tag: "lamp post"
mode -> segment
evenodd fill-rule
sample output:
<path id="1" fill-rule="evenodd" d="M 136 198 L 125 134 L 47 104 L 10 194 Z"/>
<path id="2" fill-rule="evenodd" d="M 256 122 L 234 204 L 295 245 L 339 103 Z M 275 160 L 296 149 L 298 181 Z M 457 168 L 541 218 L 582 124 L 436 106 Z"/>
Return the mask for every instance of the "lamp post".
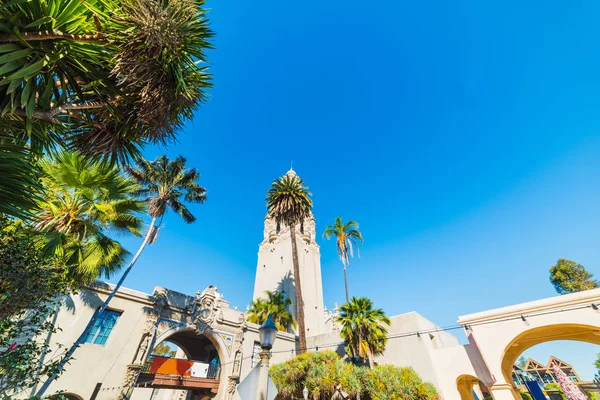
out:
<path id="1" fill-rule="evenodd" d="M 259 382 L 257 392 L 256 400 L 267 400 L 267 395 L 269 371 L 269 363 L 271 355 L 270 349 L 271 350 L 277 334 L 277 328 L 270 315 L 269 315 L 264 323 L 259 327 L 259 335 L 260 345 L 262 350 L 259 354 L 260 358 L 259 369 Z"/>

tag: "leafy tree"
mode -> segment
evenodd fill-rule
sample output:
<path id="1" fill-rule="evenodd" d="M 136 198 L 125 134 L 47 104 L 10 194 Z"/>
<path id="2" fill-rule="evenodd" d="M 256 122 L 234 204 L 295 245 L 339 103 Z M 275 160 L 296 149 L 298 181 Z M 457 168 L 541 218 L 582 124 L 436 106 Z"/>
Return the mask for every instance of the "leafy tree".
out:
<path id="1" fill-rule="evenodd" d="M 362 243 L 363 241 L 362 235 L 358 229 L 359 227 L 357 221 L 350 221 L 344 224 L 341 217 L 338 216 L 334 224 L 329 226 L 325 229 L 324 236 L 328 239 L 332 236 L 336 236 L 336 246 L 339 257 L 343 264 L 345 285 L 346 303 L 349 299 L 347 273 L 347 267 L 354 252 L 354 247 L 356 247 L 359 258 L 360 254 L 358 243 Z"/>
<path id="2" fill-rule="evenodd" d="M 20 315 L 24 312 L 37 307 L 40 299 L 53 299 L 63 291 L 68 279 L 68 270 L 58 257 L 48 257 L 44 255 L 35 234 L 20 221 L 12 221 L 0 214 L 0 318 L 7 318 Z"/>
<path id="3" fill-rule="evenodd" d="M 268 191 L 266 199 L 268 212 L 268 215 L 275 220 L 278 228 L 283 224 L 289 227 L 291 234 L 292 258 L 294 271 L 296 302 L 296 313 L 298 326 L 299 342 L 299 353 L 306 352 L 306 336 L 304 310 L 304 306 L 302 294 L 302 287 L 301 283 L 296 234 L 296 226 L 302 224 L 305 219 L 311 217 L 312 203 L 311 194 L 301 178 L 300 179 L 292 169 L 284 176 L 274 180 L 271 187 Z"/>
<path id="4" fill-rule="evenodd" d="M 594 365 L 597 369 L 597 375 L 599 375 L 600 377 L 600 352 L 597 356 L 597 358 L 594 364 Z"/>
<path id="5" fill-rule="evenodd" d="M 74 344 L 70 347 L 59 366 L 61 370 L 71 357 L 78 346 L 84 342 L 88 332 L 105 309 L 121 286 L 143 251 L 147 244 L 155 241 L 163 218 L 168 210 L 175 211 L 187 223 L 193 223 L 196 219 L 182 202 L 197 203 L 203 203 L 206 199 L 206 189 L 198 184 L 199 174 L 195 169 L 186 169 L 186 159 L 180 156 L 171 162 L 166 156 L 162 156 L 151 162 L 139 158 L 136 164 L 138 169 L 127 167 L 127 172 L 139 186 L 137 194 L 145 199 L 151 219 L 149 227 L 142 243 L 112 291 L 90 320 L 85 329 Z M 41 397 L 55 377 L 53 374 L 44 384 L 36 395 Z M 160 223 L 156 224 L 160 217 Z"/>
<path id="6" fill-rule="evenodd" d="M 387 329 L 384 325 L 390 325 L 391 322 L 382 309 L 373 308 L 373 302 L 369 299 L 365 297 L 353 297 L 349 302 L 341 305 L 339 314 L 335 320 L 342 324 L 341 335 L 346 341 L 347 345 L 346 350 L 347 354 L 354 358 L 364 359 L 368 360 L 370 367 L 374 368 L 374 356 L 382 354 L 387 343 Z"/>
<path id="7" fill-rule="evenodd" d="M 527 364 L 527 360 L 524 356 L 520 356 L 517 361 L 516 364 L 518 366 L 522 368 L 525 368 L 526 362 Z"/>
<path id="8" fill-rule="evenodd" d="M 56 372 L 60 356 L 40 362 L 50 351 L 48 343 L 43 339 L 49 334 L 55 331 L 51 318 L 57 312 L 52 302 L 55 298 L 66 294 L 72 282 L 68 278 L 67 268 L 55 257 L 46 257 L 33 233 L 19 221 L 12 221 L 0 215 L 0 399 L 11 399 L 39 382 L 42 377 Z"/>
<path id="9" fill-rule="evenodd" d="M 347 398 L 357 398 L 379 400 L 398 400 L 403 399 L 426 400 L 437 400 L 441 398 L 432 383 L 424 382 L 413 369 L 388 365 L 379 365 L 372 369 L 361 367 L 342 361 L 336 353 L 330 350 L 304 353 L 284 362 L 271 367 L 270 374 L 278 390 L 278 396 L 283 400 L 301 399 L 304 386 L 308 389 L 310 398 L 316 399 L 323 398 L 335 398 L 342 394 Z"/>
<path id="10" fill-rule="evenodd" d="M 136 193 L 139 188 L 135 181 L 122 175 L 117 167 L 85 158 L 77 153 L 60 152 L 54 156 L 41 160 L 40 164 L 43 174 L 44 197 L 39 203 L 39 209 L 33 217 L 33 228 L 45 234 L 45 251 L 62 258 L 71 269 L 73 279 L 83 284 L 88 283 L 101 276 L 109 277 L 121 267 L 130 253 L 108 234 L 129 233 L 139 236 L 143 221 L 137 214 L 145 210 L 144 203 L 136 199 Z"/>
<path id="11" fill-rule="evenodd" d="M 248 321 L 259 325 L 265 322 L 269 314 L 270 315 L 280 331 L 286 332 L 290 326 L 295 328 L 297 324 L 293 315 L 289 310 L 289 308 L 292 304 L 292 300 L 285 296 L 285 291 L 277 291 L 273 292 L 265 290 L 266 298 L 258 298 L 251 303 L 248 311 Z"/>
<path id="12" fill-rule="evenodd" d="M 205 51 L 212 47 L 209 41 L 213 34 L 208 27 L 204 0 L 161 1 L 157 0 L 34 0 L 4 2 L 0 14 L 0 129 L 22 145 L 29 145 L 37 154 L 55 145 L 66 145 L 91 155 L 123 160 L 138 155 L 140 144 L 170 141 L 182 123 L 205 98 L 210 78 L 203 63 L 206 59 Z"/>
<path id="13" fill-rule="evenodd" d="M 168 342 L 162 342 L 156 346 L 155 347 L 152 353 L 154 355 L 167 357 L 172 358 L 176 356 L 176 354 L 177 350 L 172 349 Z"/>
<path id="14" fill-rule="evenodd" d="M 550 280 L 559 294 L 567 294 L 595 288 L 599 287 L 598 281 L 592 279 L 594 274 L 589 273 L 582 265 L 570 260 L 564 259 L 558 259 L 558 263 L 550 268 Z"/>

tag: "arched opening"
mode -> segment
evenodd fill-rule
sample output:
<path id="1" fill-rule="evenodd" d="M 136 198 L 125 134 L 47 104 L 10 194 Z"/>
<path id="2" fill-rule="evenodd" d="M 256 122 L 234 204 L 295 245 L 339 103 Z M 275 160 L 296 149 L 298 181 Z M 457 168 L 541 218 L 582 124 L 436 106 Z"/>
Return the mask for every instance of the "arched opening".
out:
<path id="1" fill-rule="evenodd" d="M 482 400 L 486 399 L 493 398 L 489 389 L 483 382 L 476 377 L 471 375 L 462 375 L 457 378 L 457 388 L 461 397 L 461 400 Z"/>
<path id="2" fill-rule="evenodd" d="M 506 382 L 508 382 L 512 385 L 514 399 L 521 400 L 520 392 L 523 388 L 519 384 L 519 380 L 515 376 L 515 370 L 514 366 L 519 356 L 532 347 L 542 343 L 563 340 L 567 340 L 583 342 L 600 345 L 600 327 L 589 325 L 568 323 L 566 324 L 556 324 L 533 328 L 522 333 L 513 339 L 505 348 L 501 363 L 501 370 Z M 539 375 L 542 380 L 540 384 L 541 387 L 547 379 L 545 376 Z M 535 380 L 535 376 L 527 378 Z"/>
<path id="3" fill-rule="evenodd" d="M 186 390 L 192 393 L 192 398 L 214 397 L 217 393 L 220 384 L 222 352 L 216 337 L 209 332 L 199 335 L 191 328 L 176 331 L 165 337 L 158 337 L 159 341 L 155 345 L 144 366 L 137 383 L 137 387 L 153 389 L 152 398 L 160 399 L 174 390 Z"/>

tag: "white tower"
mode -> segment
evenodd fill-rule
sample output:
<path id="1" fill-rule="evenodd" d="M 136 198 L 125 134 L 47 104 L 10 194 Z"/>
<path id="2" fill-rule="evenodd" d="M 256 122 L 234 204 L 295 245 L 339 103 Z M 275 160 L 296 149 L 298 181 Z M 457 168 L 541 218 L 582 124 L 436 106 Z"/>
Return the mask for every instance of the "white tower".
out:
<path id="1" fill-rule="evenodd" d="M 279 291 L 284 290 L 286 295 L 292 300 L 291 312 L 296 316 L 296 306 L 295 285 L 293 269 L 291 238 L 289 227 L 282 225 L 278 233 L 274 219 L 266 217 L 264 225 L 264 239 L 259 246 L 258 259 L 253 299 L 266 297 L 265 291 Z M 302 292 L 304 303 L 306 336 L 315 336 L 326 332 L 319 247 L 315 240 L 316 233 L 314 217 L 305 220 L 302 226 L 296 226 L 296 232 L 299 264 L 301 277 Z M 286 175 L 291 176 L 297 176 L 291 168 Z"/>

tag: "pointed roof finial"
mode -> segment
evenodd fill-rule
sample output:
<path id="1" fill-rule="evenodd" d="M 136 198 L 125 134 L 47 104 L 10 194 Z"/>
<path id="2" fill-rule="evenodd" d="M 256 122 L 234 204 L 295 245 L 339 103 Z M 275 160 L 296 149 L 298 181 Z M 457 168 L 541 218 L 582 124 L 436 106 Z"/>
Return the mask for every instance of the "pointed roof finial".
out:
<path id="1" fill-rule="evenodd" d="M 296 172 L 293 169 L 293 159 L 290 163 L 290 169 L 286 174 L 286 176 L 297 176 Z"/>

